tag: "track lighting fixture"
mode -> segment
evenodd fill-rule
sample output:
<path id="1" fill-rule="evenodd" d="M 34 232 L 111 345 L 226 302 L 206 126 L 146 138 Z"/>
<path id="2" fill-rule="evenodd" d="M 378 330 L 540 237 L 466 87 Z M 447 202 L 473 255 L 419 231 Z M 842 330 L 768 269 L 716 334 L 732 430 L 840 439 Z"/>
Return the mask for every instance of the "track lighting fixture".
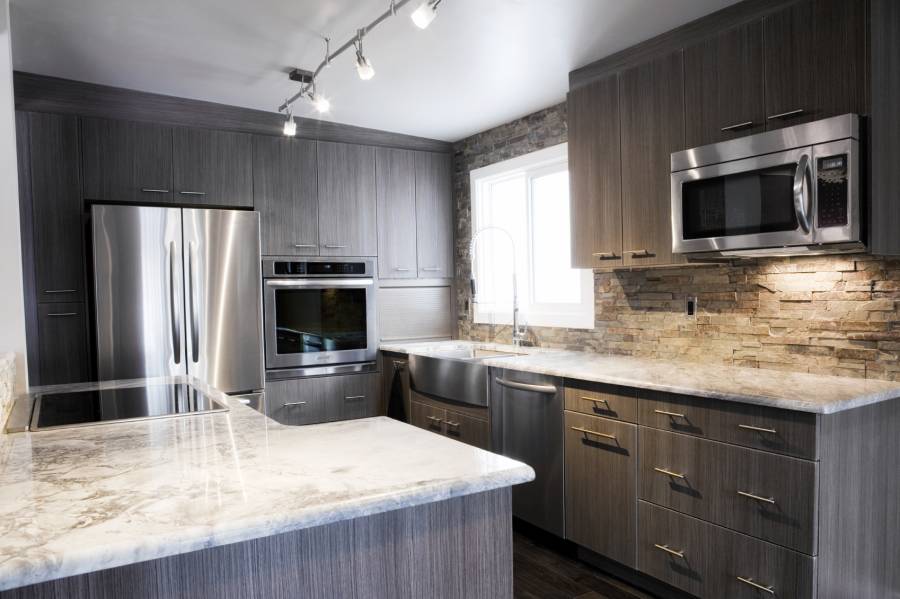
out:
<path id="1" fill-rule="evenodd" d="M 411 15 L 411 19 L 416 26 L 423 30 L 427 28 L 436 16 L 436 10 L 441 0 L 425 0 Z"/>
<path id="2" fill-rule="evenodd" d="M 362 41 L 363 35 L 363 31 L 359 29 L 355 43 L 356 51 L 356 67 L 359 78 L 364 81 L 372 79 L 375 75 L 375 71 L 371 63 L 363 53 L 363 45 Z"/>
<path id="3" fill-rule="evenodd" d="M 283 131 L 284 135 L 291 137 L 296 136 L 297 130 L 297 125 L 294 119 L 292 111 L 289 109 L 287 113 L 287 117 L 284 124 Z"/>

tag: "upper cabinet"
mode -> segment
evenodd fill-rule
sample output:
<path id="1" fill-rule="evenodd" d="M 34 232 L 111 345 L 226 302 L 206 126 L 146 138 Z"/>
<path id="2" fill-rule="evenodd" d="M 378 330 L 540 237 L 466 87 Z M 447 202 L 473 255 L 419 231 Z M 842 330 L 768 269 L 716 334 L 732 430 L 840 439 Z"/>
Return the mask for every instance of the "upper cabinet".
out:
<path id="1" fill-rule="evenodd" d="M 261 226 L 261 246 L 263 255 L 288 256 L 316 256 L 319 252 L 316 141 L 268 136 L 254 136 L 253 155 L 253 204 L 260 214 Z"/>
<path id="2" fill-rule="evenodd" d="M 237 207 L 253 207 L 252 162 L 252 144 L 250 135 L 236 132 L 188 128 L 175 128 L 174 133 L 174 189 L 176 201 L 185 204 Z"/>
<path id="3" fill-rule="evenodd" d="M 378 265 L 379 277 L 383 279 L 416 278 L 417 274 L 416 167 L 416 155 L 414 151 L 379 147 L 376 151 L 376 182 L 378 233 Z"/>
<path id="4" fill-rule="evenodd" d="M 81 142 L 84 177 L 83 194 L 85 199 L 106 201 L 136 203 L 171 203 L 175 201 L 173 190 L 173 127 L 156 124 L 84 117 L 81 121 Z"/>
<path id="5" fill-rule="evenodd" d="M 334 142 L 318 142 L 317 167 L 318 177 L 319 233 L 320 256 L 375 256 L 377 252 L 375 151 L 374 147 Z"/>
<path id="6" fill-rule="evenodd" d="M 453 276 L 453 239 L 454 215 L 451 188 L 451 154 L 425 152 L 417 152 L 415 156 L 416 192 L 415 200 L 416 204 L 417 256 L 419 278 L 449 278 Z"/>
<path id="7" fill-rule="evenodd" d="M 596 268 L 623 265 L 621 175 L 621 160 L 618 76 L 614 75 L 571 91 L 568 100 L 569 144 L 572 266 L 576 268 Z"/>
<path id="8" fill-rule="evenodd" d="M 684 143 L 684 106 L 682 52 L 676 53 L 624 71 L 619 80 L 621 127 L 622 216 L 623 254 L 625 266 L 661 265 L 677 263 L 681 257 L 672 254 L 672 244 L 670 210 L 670 157 L 672 152 L 680 150 Z"/>
<path id="9" fill-rule="evenodd" d="M 686 136 L 686 147 L 691 148 L 764 131 L 766 122 L 764 104 L 762 24 L 758 20 L 720 34 L 684 49 L 684 84 Z"/>

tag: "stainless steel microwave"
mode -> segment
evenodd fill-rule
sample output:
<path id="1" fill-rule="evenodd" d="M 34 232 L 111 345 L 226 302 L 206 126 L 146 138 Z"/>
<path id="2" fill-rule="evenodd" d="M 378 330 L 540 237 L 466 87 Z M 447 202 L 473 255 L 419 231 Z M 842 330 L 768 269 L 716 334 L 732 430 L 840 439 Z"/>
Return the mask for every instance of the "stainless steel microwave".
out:
<path id="1" fill-rule="evenodd" d="M 772 255 L 843 253 L 863 251 L 860 200 L 859 116 L 848 114 L 671 154 L 671 205 L 673 252 L 698 257 L 748 257 Z"/>

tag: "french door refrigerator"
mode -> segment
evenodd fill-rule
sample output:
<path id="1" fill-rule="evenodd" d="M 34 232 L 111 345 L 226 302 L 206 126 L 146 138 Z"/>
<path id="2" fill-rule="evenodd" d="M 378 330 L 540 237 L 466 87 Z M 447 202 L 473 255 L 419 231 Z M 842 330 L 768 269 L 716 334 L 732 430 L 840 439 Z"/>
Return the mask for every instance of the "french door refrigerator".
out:
<path id="1" fill-rule="evenodd" d="M 259 214 L 251 211 L 108 205 L 92 206 L 92 223 L 98 375 L 100 381 L 190 374 L 226 393 L 260 390 L 264 387 L 262 325 Z"/>

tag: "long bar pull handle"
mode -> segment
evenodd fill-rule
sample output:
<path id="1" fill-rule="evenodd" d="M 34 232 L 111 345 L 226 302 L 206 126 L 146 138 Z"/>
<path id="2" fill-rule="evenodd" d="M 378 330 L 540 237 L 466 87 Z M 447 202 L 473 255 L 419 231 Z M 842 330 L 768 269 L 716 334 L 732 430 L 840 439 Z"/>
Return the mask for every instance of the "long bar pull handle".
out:
<path id="1" fill-rule="evenodd" d="M 737 580 L 756 589 L 767 593 L 773 595 L 775 595 L 774 587 L 770 585 L 766 586 L 755 582 L 752 578 L 745 578 L 740 576 L 736 576 Z"/>
<path id="2" fill-rule="evenodd" d="M 395 266 L 394 271 L 401 272 L 409 272 L 410 270 L 410 268 L 400 267 L 396 267 Z"/>
<path id="3" fill-rule="evenodd" d="M 437 272 L 441 270 L 441 268 L 439 267 L 422 267 L 421 271 L 426 272 Z"/>
<path id="4" fill-rule="evenodd" d="M 804 113 L 804 109 L 797 109 L 793 110 L 768 116 L 766 120 L 773 120 L 784 119 L 800 115 Z"/>
<path id="5" fill-rule="evenodd" d="M 50 317 L 67 317 L 78 316 L 78 312 L 64 312 L 62 313 L 48 313 L 47 316 Z"/>
<path id="6" fill-rule="evenodd" d="M 760 427 L 750 425 L 738 424 L 738 428 L 759 432 L 771 434 L 777 434 L 776 429 Z"/>
<path id="7" fill-rule="evenodd" d="M 557 387 L 553 385 L 544 385 L 524 383 L 509 380 L 498 377 L 495 377 L 495 381 L 502 386 L 513 389 L 538 393 L 547 394 L 553 394 L 557 393 Z"/>
<path id="8" fill-rule="evenodd" d="M 594 436 L 612 440 L 617 442 L 617 437 L 614 435 L 600 432 L 585 428 L 572 426 L 571 430 L 582 433 L 586 435 Z"/>
<path id="9" fill-rule="evenodd" d="M 180 196 L 181 195 L 196 196 L 205 196 L 207 192 L 197 191 L 179 191 Z"/>
<path id="10" fill-rule="evenodd" d="M 447 426 L 453 428 L 457 428 L 461 425 L 460 424 L 459 422 L 453 422 L 448 420 L 446 423 Z"/>
<path id="11" fill-rule="evenodd" d="M 587 401 L 591 402 L 595 404 L 601 404 L 599 403 L 605 404 L 609 408 L 609 404 L 608 400 L 601 398 L 595 398 L 587 396 L 580 396 L 581 399 Z"/>
<path id="12" fill-rule="evenodd" d="M 354 396 L 345 396 L 345 401 L 355 401 L 364 400 L 366 396 L 364 395 L 356 395 Z"/>
<path id="13" fill-rule="evenodd" d="M 733 131 L 750 127 L 754 125 L 754 121 L 748 121 L 726 126 L 721 128 L 721 132 Z"/>
<path id="14" fill-rule="evenodd" d="M 617 259 L 620 257 L 614 253 L 616 252 L 595 252 L 591 255 L 601 260 L 610 260 Z"/>
<path id="15" fill-rule="evenodd" d="M 283 404 L 283 407 L 290 407 L 306 405 L 308 403 L 305 401 L 297 401 L 293 402 L 287 402 Z"/>
<path id="16" fill-rule="evenodd" d="M 192 361 L 196 364 L 199 360 L 199 336 L 197 316 L 197 311 L 195 299 L 195 289 L 194 254 L 195 242 L 191 242 L 188 249 L 188 294 L 189 316 L 191 327 L 191 343 Z"/>
<path id="17" fill-rule="evenodd" d="M 343 249 L 347 247 L 346 245 L 326 244 L 323 246 L 327 249 Z"/>
<path id="18" fill-rule="evenodd" d="M 318 247 L 317 245 L 313 244 L 294 244 L 293 248 L 302 249 L 314 249 Z"/>
<path id="19" fill-rule="evenodd" d="M 751 493 L 738 490 L 737 493 L 740 496 L 748 498 L 753 500 L 770 504 L 775 504 L 776 502 L 774 498 L 770 497 L 765 497 L 761 496 Z"/>
<path id="20" fill-rule="evenodd" d="M 73 293 L 77 291 L 76 289 L 56 289 L 52 290 L 45 290 L 44 293 L 49 294 L 71 293 Z"/>
<path id="21" fill-rule="evenodd" d="M 176 309 L 175 292 L 175 262 L 176 244 L 172 240 L 169 245 L 169 302 L 170 320 L 174 360 L 175 364 L 181 364 L 181 337 L 179 333 L 179 328 Z"/>
<path id="22" fill-rule="evenodd" d="M 685 555 L 683 550 L 675 550 L 669 547 L 668 545 L 654 544 L 654 547 L 668 554 L 679 558 L 684 559 Z"/>
<path id="23" fill-rule="evenodd" d="M 808 213 L 809 209 L 808 191 L 811 186 L 806 184 L 811 178 L 810 157 L 805 153 L 799 159 L 793 182 L 793 188 L 794 210 L 800 226 L 805 233 L 810 233 L 811 227 Z"/>
<path id="24" fill-rule="evenodd" d="M 141 188 L 141 191 L 145 193 L 152 193 L 165 194 L 170 193 L 170 190 L 166 189 L 146 188 Z"/>
<path id="25" fill-rule="evenodd" d="M 681 479 L 685 479 L 686 475 L 682 473 L 678 473 L 664 468 L 654 467 L 654 471 L 665 475 L 671 477 Z"/>
<path id="26" fill-rule="evenodd" d="M 681 413 L 677 413 L 669 411 L 656 409 L 653 411 L 658 414 L 668 416 L 674 418 L 685 418 L 685 415 Z"/>
<path id="27" fill-rule="evenodd" d="M 646 249 L 638 249 L 636 250 L 629 250 L 622 252 L 625 254 L 629 254 L 636 258 L 641 257 L 653 257 L 653 253 Z"/>

